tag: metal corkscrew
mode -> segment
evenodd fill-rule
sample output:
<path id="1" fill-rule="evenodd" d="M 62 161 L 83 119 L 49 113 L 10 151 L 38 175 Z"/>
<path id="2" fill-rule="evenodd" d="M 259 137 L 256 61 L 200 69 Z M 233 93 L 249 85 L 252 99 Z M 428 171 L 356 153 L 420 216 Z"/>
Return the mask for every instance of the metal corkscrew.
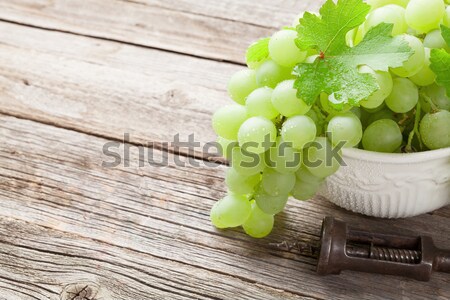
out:
<path id="1" fill-rule="evenodd" d="M 320 244 L 297 242 L 291 243 L 285 242 L 278 244 L 271 244 L 280 249 L 284 249 L 289 251 L 296 250 L 304 255 L 318 258 L 317 271 L 319 275 L 339 274 L 345 270 L 403 276 L 422 281 L 429 281 L 433 272 L 443 272 L 450 273 L 450 251 L 437 248 L 431 238 L 427 236 L 407 236 L 376 233 L 359 230 L 331 217 L 327 217 L 323 220 Z"/>

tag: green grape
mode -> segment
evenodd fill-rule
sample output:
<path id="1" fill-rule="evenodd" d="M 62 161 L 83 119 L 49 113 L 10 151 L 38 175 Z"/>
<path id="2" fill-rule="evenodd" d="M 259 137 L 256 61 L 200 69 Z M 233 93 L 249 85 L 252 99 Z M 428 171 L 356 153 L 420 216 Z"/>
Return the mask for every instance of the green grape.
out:
<path id="1" fill-rule="evenodd" d="M 319 185 L 325 181 L 323 180 L 325 179 L 314 176 L 306 167 L 302 166 L 295 174 L 298 181 L 299 180 L 308 183 L 315 184 Z"/>
<path id="2" fill-rule="evenodd" d="M 308 182 L 301 180 L 297 180 L 294 187 L 291 192 L 291 194 L 295 199 L 305 201 L 310 199 L 315 196 L 315 195 L 320 187 L 322 182 L 319 181 L 315 182 Z"/>
<path id="3" fill-rule="evenodd" d="M 325 94 L 326 93 L 321 93 L 320 98 L 320 105 L 323 111 L 324 111 L 330 115 L 333 115 L 349 111 L 352 109 L 352 106 L 348 104 L 336 104 L 330 101 L 333 99 L 332 97 Z"/>
<path id="4" fill-rule="evenodd" d="M 226 173 L 225 181 L 227 186 L 230 191 L 239 195 L 250 194 L 254 193 L 255 188 L 261 179 L 261 175 L 257 174 L 249 176 L 245 176 L 236 171 L 234 168 L 229 168 Z"/>
<path id="5" fill-rule="evenodd" d="M 419 92 L 417 86 L 410 80 L 406 78 L 396 78 L 392 81 L 394 83 L 392 92 L 385 101 L 387 106 L 394 112 L 399 113 L 405 113 L 413 109 L 417 105 L 419 98 Z"/>
<path id="6" fill-rule="evenodd" d="M 234 194 L 230 194 L 225 197 L 214 204 L 211 210 L 210 217 L 212 222 L 215 227 L 220 228 L 225 228 L 236 227 L 241 225 L 247 220 L 250 215 L 251 211 L 251 204 L 249 200 L 244 196 L 239 196 Z"/>
<path id="7" fill-rule="evenodd" d="M 425 36 L 424 41 L 423 43 L 424 47 L 434 49 L 446 49 L 448 48 L 447 44 L 442 35 L 441 29 L 437 29 L 430 32 Z"/>
<path id="8" fill-rule="evenodd" d="M 446 110 L 450 110 L 450 98 L 447 96 L 445 87 L 440 86 L 436 84 L 435 84 L 422 88 L 421 92 L 433 103 L 436 108 Z M 429 107 L 427 111 L 428 113 L 431 109 L 430 104 L 426 102 L 425 107 Z"/>
<path id="9" fill-rule="evenodd" d="M 231 158 L 231 155 L 232 149 L 238 146 L 238 142 L 236 141 L 226 139 L 219 136 L 217 140 L 217 143 L 220 155 L 227 159 Z"/>
<path id="10" fill-rule="evenodd" d="M 345 38 L 346 40 L 346 45 L 350 47 L 354 47 L 355 45 L 355 37 L 358 31 L 359 27 L 353 29 L 348 32 L 347 33 Z M 308 61 L 308 58 L 307 59 Z"/>
<path id="11" fill-rule="evenodd" d="M 415 30 L 411 28 L 408 27 L 407 34 L 415 36 L 419 36 L 421 34 L 419 33 Z"/>
<path id="12" fill-rule="evenodd" d="M 253 70 L 246 69 L 236 72 L 231 78 L 228 84 L 228 91 L 231 98 L 237 103 L 242 105 L 245 104 L 245 99 L 251 92 L 257 88 L 256 79 L 256 72 Z"/>
<path id="13" fill-rule="evenodd" d="M 316 126 L 314 122 L 310 117 L 306 116 L 295 116 L 286 120 L 283 125 L 281 131 L 281 135 L 284 141 L 291 144 L 294 149 L 303 149 L 308 143 L 313 142 L 316 136 L 317 131 Z"/>
<path id="14" fill-rule="evenodd" d="M 307 53 L 301 50 L 296 46 L 295 41 L 297 38 L 297 33 L 295 30 L 287 29 L 276 32 L 271 38 L 269 42 L 269 49 L 270 57 L 278 64 L 282 66 L 291 68 L 301 62 L 305 60 Z"/>
<path id="15" fill-rule="evenodd" d="M 271 214 L 273 215 L 283 211 L 287 203 L 289 197 L 288 194 L 284 195 L 272 196 L 265 192 L 264 188 L 260 185 L 257 189 L 254 196 L 257 204 L 260 209 L 267 214 Z"/>
<path id="16" fill-rule="evenodd" d="M 419 131 L 423 142 L 428 148 L 432 150 L 450 147 L 450 112 L 445 110 L 434 113 L 429 113 L 424 116 L 420 123 Z"/>
<path id="17" fill-rule="evenodd" d="M 382 119 L 374 122 L 368 126 L 364 133 L 362 141 L 363 146 L 365 150 L 373 151 L 378 152 L 393 153 L 401 146 L 402 142 L 402 134 L 400 129 L 396 122 L 392 120 L 388 119 Z"/>
<path id="18" fill-rule="evenodd" d="M 441 87 L 439 87 L 444 89 L 443 94 L 441 94 L 441 97 L 432 98 L 433 103 L 435 104 L 437 108 L 444 109 L 450 111 L 450 99 L 445 92 L 445 88 Z M 442 89 L 441 90 L 442 92 Z"/>
<path id="19" fill-rule="evenodd" d="M 274 224 L 274 216 L 271 214 L 267 214 L 260 209 L 254 201 L 252 201 L 252 209 L 249 217 L 246 221 L 242 226 L 245 232 L 250 236 L 254 238 L 263 238 L 270 234 L 273 228 Z"/>
<path id="20" fill-rule="evenodd" d="M 426 33 L 434 29 L 438 28 L 440 23 L 444 16 L 445 12 L 445 4 L 443 0 L 411 0 L 408 4 L 406 8 L 405 18 L 408 26 L 422 33 Z"/>
<path id="21" fill-rule="evenodd" d="M 409 78 L 412 82 L 419 86 L 427 86 L 432 84 L 435 82 L 436 76 L 434 72 L 430 69 L 430 57 L 431 49 L 427 48 L 425 48 L 425 63 L 422 68 L 418 73 L 413 76 Z"/>
<path id="22" fill-rule="evenodd" d="M 392 4 L 398 5 L 402 7 L 406 7 L 409 1 L 410 0 L 367 0 L 367 3 L 374 9 L 387 5 Z"/>
<path id="23" fill-rule="evenodd" d="M 415 53 L 406 61 L 405 61 L 401 67 L 390 69 L 394 74 L 401 77 L 408 77 L 412 76 L 416 74 L 420 71 L 423 66 L 425 62 L 425 52 L 424 47 L 420 39 L 414 36 L 407 34 L 401 36 L 408 44 Z"/>
<path id="24" fill-rule="evenodd" d="M 389 4 L 390 5 L 383 6 L 374 10 L 368 15 L 364 24 L 364 32 L 366 33 L 372 28 L 382 23 L 389 23 L 393 24 L 393 28 L 392 35 L 394 36 L 406 33 L 408 26 L 405 20 L 405 9 L 399 5 Z"/>
<path id="25" fill-rule="evenodd" d="M 258 154 L 267 151 L 276 140 L 277 135 L 277 131 L 276 127 L 273 122 L 266 118 L 262 117 L 251 117 L 244 122 L 239 129 L 238 134 L 238 139 L 240 147 L 250 152 Z"/>
<path id="26" fill-rule="evenodd" d="M 276 143 L 275 147 L 271 147 L 268 152 L 268 157 L 269 161 L 268 165 L 278 172 L 280 173 L 287 174 L 296 172 L 301 166 L 301 152 L 292 148 L 290 144 L 282 141 L 282 137 L 278 137 Z"/>
<path id="27" fill-rule="evenodd" d="M 292 69 L 286 68 L 279 65 L 272 60 L 266 60 L 256 71 L 256 79 L 258 87 L 262 87 L 267 86 L 265 87 L 276 88 L 277 84 L 285 80 L 289 79 L 293 77 L 291 74 Z"/>
<path id="28" fill-rule="evenodd" d="M 303 100 L 297 97 L 297 91 L 294 87 L 295 80 L 287 80 L 278 84 L 274 90 L 272 96 L 272 103 L 276 110 L 282 115 L 288 117 L 296 115 L 305 114 L 310 110 L 311 106 L 307 105 Z"/>
<path id="29" fill-rule="evenodd" d="M 288 174 L 283 174 L 271 169 L 266 169 L 263 173 L 262 177 L 262 181 L 261 185 L 266 193 L 272 196 L 287 195 L 291 191 L 295 184 L 296 177 L 294 173 Z"/>
<path id="30" fill-rule="evenodd" d="M 358 27 L 351 30 L 346 34 L 346 42 L 347 46 L 352 47 L 356 46 L 357 45 L 361 42 L 364 37 L 365 34 L 364 29 L 364 24 L 363 24 Z"/>
<path id="31" fill-rule="evenodd" d="M 264 117 L 268 119 L 272 119 L 278 116 L 278 112 L 273 106 L 271 101 L 272 97 L 273 89 L 266 87 L 262 87 L 264 88 L 259 88 L 254 91 L 247 97 L 246 104 L 247 112 L 249 116 L 260 116 Z"/>
<path id="32" fill-rule="evenodd" d="M 327 138 L 321 137 L 317 137 L 312 145 L 304 150 L 304 164 L 310 173 L 315 176 L 321 178 L 325 178 L 337 172 L 340 167 L 340 163 L 338 160 L 338 158 L 342 158 L 342 152 L 339 148 L 337 154 L 338 157 L 333 157 L 332 153 L 333 148 L 331 144 Z"/>
<path id="33" fill-rule="evenodd" d="M 330 134 L 330 139 L 333 145 L 337 145 L 343 142 L 345 143 L 343 147 L 348 148 L 354 147 L 358 145 L 362 138 L 363 131 L 361 121 L 353 112 L 349 112 L 336 115 L 330 120 L 326 131 Z"/>
<path id="34" fill-rule="evenodd" d="M 239 129 L 244 122 L 248 118 L 246 109 L 244 106 L 236 104 L 220 107 L 214 114 L 212 118 L 212 124 L 213 128 L 217 135 L 229 140 L 237 140 L 238 133 Z"/>
<path id="35" fill-rule="evenodd" d="M 361 101 L 360 103 L 362 107 L 371 109 L 379 107 L 390 94 L 392 91 L 393 85 L 393 81 L 392 77 L 389 72 L 378 71 L 374 71 L 370 68 L 366 66 L 362 66 L 359 70 L 360 73 L 366 73 L 370 74 L 375 78 L 378 85 L 380 88 L 365 100 Z"/>
<path id="36" fill-rule="evenodd" d="M 247 61 L 247 63 L 246 63 L 248 68 L 252 70 L 255 70 L 256 71 L 262 64 L 268 60 L 269 59 L 263 59 L 265 60 L 257 61 Z"/>
<path id="37" fill-rule="evenodd" d="M 307 113 L 305 115 L 309 117 L 313 120 L 316 125 L 317 132 L 316 135 L 319 136 L 323 134 L 324 130 L 323 126 L 324 122 L 324 120 L 322 120 L 318 113 L 312 109 Z"/>
<path id="38" fill-rule="evenodd" d="M 380 106 L 373 108 L 363 108 L 363 110 L 367 112 L 373 114 L 371 113 L 375 113 L 384 109 L 385 107 L 386 109 L 386 105 L 384 101 Z"/>
<path id="39" fill-rule="evenodd" d="M 363 39 L 365 35 L 364 30 L 364 25 L 360 25 L 358 28 L 358 30 L 356 32 L 353 43 L 354 43 L 354 46 L 358 45 Z"/>
<path id="40" fill-rule="evenodd" d="M 254 175 L 262 172 L 265 167 L 264 154 L 257 154 L 251 153 L 239 147 L 232 148 L 231 162 L 231 166 L 238 172 L 243 175 L 248 176 Z"/>
<path id="41" fill-rule="evenodd" d="M 357 31 L 357 28 L 355 28 L 353 29 L 348 32 L 347 31 L 346 38 L 346 45 L 350 47 L 354 47 L 354 41 L 355 35 Z"/>

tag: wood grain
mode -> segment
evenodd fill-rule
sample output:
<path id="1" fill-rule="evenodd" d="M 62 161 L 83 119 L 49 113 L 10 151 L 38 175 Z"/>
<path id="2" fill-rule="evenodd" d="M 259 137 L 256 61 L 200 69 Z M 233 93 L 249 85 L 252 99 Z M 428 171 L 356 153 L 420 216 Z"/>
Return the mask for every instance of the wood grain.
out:
<path id="1" fill-rule="evenodd" d="M 0 112 L 117 140 L 122 140 L 125 133 L 130 133 L 130 142 L 145 145 L 154 142 L 161 146 L 163 142 L 173 141 L 175 135 L 179 133 L 181 141 L 185 141 L 193 133 L 202 146 L 216 138 L 211 126 L 211 117 L 214 111 L 223 105 L 233 103 L 227 98 L 226 83 L 231 75 L 241 67 L 235 65 L 217 62 L 90 38 L 31 28 L 0 22 Z M 197 154 L 202 155 L 204 149 L 198 147 Z M 179 151 L 187 152 L 186 148 Z"/>
<path id="2" fill-rule="evenodd" d="M 448 299 L 450 284 L 448 276 L 436 274 L 430 283 L 418 283 L 407 279 L 346 272 L 337 277 L 317 277 L 314 271 L 315 259 L 273 249 L 268 243 L 289 240 L 318 241 L 321 218 L 329 214 L 365 229 L 432 235 L 439 247 L 450 248 L 449 226 L 450 207 L 422 216 L 401 220 L 385 220 L 363 217 L 343 210 L 320 198 L 307 202 L 291 201 L 286 211 L 278 216 L 275 230 L 267 239 L 253 240 L 238 229 L 219 231 L 210 226 L 209 209 L 225 192 L 223 181 L 224 167 L 188 157 L 189 152 L 163 144 L 178 133 L 182 139 L 193 133 L 202 146 L 216 138 L 209 124 L 213 111 L 228 103 L 225 86 L 232 73 L 240 69 L 245 49 L 251 41 L 271 33 L 291 20 L 299 11 L 318 8 L 322 1 L 224 0 L 220 1 L 164 0 L 13 0 L 0 2 L 0 41 L 0 127 L 0 300 L 47 299 L 73 299 L 76 292 L 85 299 L 346 299 Z M 107 142 L 121 141 L 125 132 L 130 133 L 131 167 L 103 168 L 102 146 Z M 166 157 L 170 163 L 164 168 L 143 164 L 134 145 L 150 143 L 157 149 L 142 148 L 147 154 L 150 150 L 157 162 Z M 204 159 L 208 157 L 200 148 L 193 156 Z M 158 150 L 163 148 L 186 156 L 180 156 Z M 189 163 L 200 163 L 200 167 L 192 167 Z M 119 153 L 126 145 L 121 143 Z"/>
<path id="3" fill-rule="evenodd" d="M 7 300 L 24 299 L 59 299 L 64 291 L 74 293 L 74 286 L 78 286 L 78 291 L 87 286 L 96 291 L 93 296 L 79 299 L 194 299 L 232 299 L 238 295 L 243 299 L 314 299 L 295 295 L 251 283 L 223 274 L 214 273 L 207 270 L 180 263 L 159 258 L 138 250 L 132 250 L 118 246 L 113 242 L 95 240 L 46 227 L 15 220 L 1 219 L 0 224 L 0 260 L 2 264 L 0 271 L 0 291 L 6 291 L 8 286 L 19 286 L 20 290 Z M 74 297 L 62 297 L 61 300 L 69 300 Z M 25 286 L 20 285 L 20 282 L 27 282 Z"/>
<path id="4" fill-rule="evenodd" d="M 65 0 L 15 0 L 15 1 L 0 1 L 0 19 L 57 30 L 157 48 L 206 58 L 243 63 L 245 50 L 251 42 L 271 34 L 278 28 L 290 25 L 298 13 L 307 9 L 315 10 L 322 1 L 278 1 L 276 5 L 270 0 L 257 1 L 245 0 L 205 1 L 183 0 L 115 0 L 111 1 L 97 0 L 85 0 L 81 1 Z"/>
<path id="5" fill-rule="evenodd" d="M 405 220 L 390 221 L 368 218 L 346 212 L 320 198 L 310 202 L 291 201 L 286 212 L 278 217 L 276 230 L 268 239 L 256 240 L 247 237 L 239 230 L 217 231 L 210 225 L 208 211 L 212 204 L 224 194 L 223 177 L 223 166 L 181 167 L 174 164 L 176 156 L 155 150 L 155 159 L 167 154 L 170 162 L 164 169 L 151 166 L 139 168 L 138 149 L 134 147 L 130 167 L 102 168 L 102 146 L 108 140 L 68 130 L 10 117 L 2 116 L 0 122 L 2 141 L 0 145 L 0 209 L 1 231 L 2 252 L 0 264 L 6 268 L 0 272 L 0 281 L 6 287 L 11 278 L 42 285 L 51 291 L 46 291 L 39 287 L 37 291 L 53 297 L 60 287 L 81 279 L 97 282 L 116 297 L 132 293 L 126 299 L 138 299 L 147 293 L 162 296 L 174 292 L 181 297 L 197 292 L 194 297 L 233 299 L 233 291 L 240 290 L 243 299 L 258 295 L 265 297 L 292 299 L 307 297 L 323 299 L 396 299 L 400 294 L 405 298 L 424 299 L 428 297 L 443 299 L 450 293 L 449 277 L 438 273 L 429 284 L 418 284 L 408 279 L 344 272 L 343 276 L 319 278 L 314 273 L 315 259 L 272 249 L 267 243 L 285 240 L 318 240 L 321 217 L 330 214 L 365 228 L 410 233 L 417 231 L 432 235 L 440 247 L 450 247 L 450 239 L 447 233 L 448 219 L 438 216 L 425 215 Z M 13 255 L 18 256 L 18 263 L 11 264 Z M 225 289 L 223 296 L 217 291 L 217 287 Z M 35 262 L 26 258 L 40 259 Z"/>

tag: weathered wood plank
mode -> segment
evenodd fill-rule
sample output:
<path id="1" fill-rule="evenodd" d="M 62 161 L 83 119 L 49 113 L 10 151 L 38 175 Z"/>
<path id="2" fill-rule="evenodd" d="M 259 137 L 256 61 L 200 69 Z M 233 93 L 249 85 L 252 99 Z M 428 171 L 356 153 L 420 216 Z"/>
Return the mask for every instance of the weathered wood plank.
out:
<path id="1" fill-rule="evenodd" d="M 58 300 L 64 291 L 69 291 L 74 284 L 88 286 L 97 293 L 96 297 L 87 297 L 82 299 L 143 299 L 232 299 L 238 297 L 244 299 L 313 299 L 308 297 L 302 297 L 250 283 L 231 276 L 215 273 L 188 265 L 162 259 L 137 250 L 132 251 L 107 241 L 99 241 L 41 226 L 12 219 L 0 218 L 0 291 L 7 290 L 3 285 L 21 287 L 15 292 L 16 297 L 7 298 L 8 300 L 19 299 L 45 299 Z M 74 299 L 68 297 L 61 300 Z"/>
<path id="2" fill-rule="evenodd" d="M 283 0 L 275 2 L 270 0 L 261 0 L 257 2 L 249 0 L 238 1 L 234 0 L 226 0 L 220 1 L 214 0 L 203 3 L 191 0 L 171 0 L 167 1 L 161 0 L 125 0 L 144 4 L 153 7 L 160 7 L 175 11 L 181 11 L 213 17 L 221 19 L 227 19 L 246 24 L 253 24 L 265 27 L 279 28 L 283 26 L 290 25 L 296 16 L 302 11 L 309 10 L 316 11 L 322 5 L 324 1 L 310 1 L 312 0 L 296 1 Z"/>
<path id="3" fill-rule="evenodd" d="M 151 264 L 163 264 L 167 261 L 206 272 L 219 281 L 234 277 L 239 279 L 239 284 L 252 283 L 279 297 L 275 290 L 284 290 L 290 297 L 303 296 L 325 299 L 347 299 L 352 296 L 361 299 L 394 299 L 401 295 L 406 298 L 424 299 L 428 297 L 444 299 L 450 292 L 450 278 L 438 273 L 429 284 L 421 284 L 400 278 L 345 272 L 342 276 L 321 278 L 314 276 L 314 259 L 270 249 L 269 242 L 300 238 L 317 240 L 320 228 L 319 220 L 325 215 L 331 214 L 364 227 L 390 231 L 394 229 L 404 232 L 418 231 L 433 236 L 440 247 L 449 247 L 448 219 L 438 216 L 425 215 L 405 220 L 383 220 L 367 218 L 346 212 L 321 199 L 310 202 L 291 202 L 286 212 L 278 217 L 276 230 L 268 239 L 254 240 L 245 236 L 240 230 L 220 231 L 213 229 L 209 222 L 208 211 L 212 204 L 224 193 L 223 180 L 223 167 L 178 167 L 173 163 L 174 155 L 155 151 L 155 159 L 167 154 L 171 163 L 166 168 L 146 167 L 138 168 L 137 148 L 131 156 L 131 167 L 101 168 L 101 147 L 107 140 L 67 130 L 9 117 L 0 117 L 2 142 L 0 146 L 0 216 L 4 219 L 10 217 L 71 235 L 88 249 L 95 248 L 93 244 L 86 246 L 84 241 L 93 240 L 97 243 L 108 244 L 107 251 L 116 251 L 114 247 L 122 249 L 117 259 L 128 259 L 127 264 L 145 264 L 142 268 L 151 275 L 153 271 Z M 20 231 L 12 247 L 23 247 L 27 242 L 20 242 Z M 174 264 L 161 267 L 173 271 Z M 54 243 L 43 251 L 54 249 Z M 205 288 L 211 295 L 216 291 Z M 10 261 L 0 258 L 1 264 Z M 59 236 L 48 239 L 59 240 Z"/>
<path id="4" fill-rule="evenodd" d="M 172 0 L 168 1 L 156 0 L 117 0 L 113 1 L 93 0 L 76 1 L 66 0 L 16 0 L 0 2 L 0 19 L 31 25 L 131 43 L 215 59 L 244 63 L 244 52 L 248 45 L 255 40 L 273 33 L 276 29 L 290 24 L 298 13 L 307 9 L 316 9 L 320 3 L 319 1 L 281 1 L 276 5 L 271 1 L 232 0 L 218 1 Z"/>
<path id="5" fill-rule="evenodd" d="M 222 63 L 154 50 L 125 45 L 118 43 L 31 28 L 0 22 L 0 112 L 114 139 L 122 140 L 125 132 L 130 133 L 131 142 L 140 143 L 173 141 L 174 135 L 179 134 L 184 142 L 191 133 L 202 145 L 216 138 L 211 127 L 211 114 L 219 107 L 231 102 L 227 97 L 226 86 L 227 78 L 241 67 L 230 64 Z M 202 149 L 198 148 L 196 153 L 203 153 Z"/>

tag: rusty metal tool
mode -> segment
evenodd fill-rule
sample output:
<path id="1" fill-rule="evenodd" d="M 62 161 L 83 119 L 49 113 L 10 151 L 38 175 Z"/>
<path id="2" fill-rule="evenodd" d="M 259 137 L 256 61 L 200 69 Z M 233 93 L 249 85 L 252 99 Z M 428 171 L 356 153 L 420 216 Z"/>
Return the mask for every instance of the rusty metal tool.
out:
<path id="1" fill-rule="evenodd" d="M 339 274 L 345 270 L 403 276 L 422 281 L 429 281 L 433 272 L 443 272 L 450 273 L 450 251 L 439 249 L 435 246 L 431 237 L 425 236 L 411 236 L 393 235 L 363 231 L 348 225 L 343 222 L 327 216 L 323 221 L 320 244 L 316 245 L 302 242 L 273 244 L 278 248 L 289 250 L 297 249 L 302 254 L 318 258 L 317 271 L 319 275 Z"/>

